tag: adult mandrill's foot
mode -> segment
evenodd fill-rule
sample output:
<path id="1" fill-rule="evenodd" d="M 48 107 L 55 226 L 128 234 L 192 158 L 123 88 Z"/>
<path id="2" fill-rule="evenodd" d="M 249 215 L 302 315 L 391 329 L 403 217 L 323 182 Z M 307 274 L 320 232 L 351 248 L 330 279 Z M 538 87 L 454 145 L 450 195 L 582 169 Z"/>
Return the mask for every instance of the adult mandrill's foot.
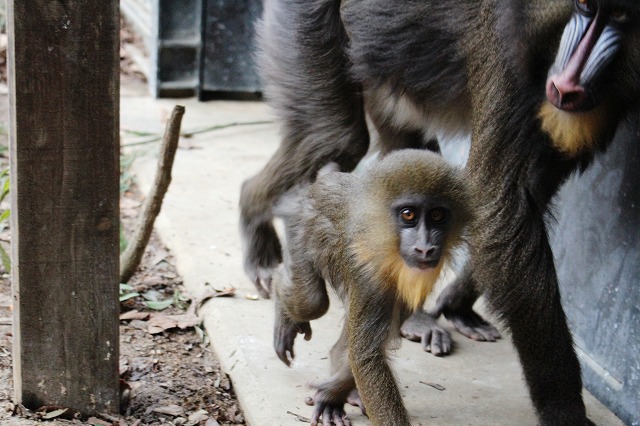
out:
<path id="1" fill-rule="evenodd" d="M 444 316 L 450 321 L 457 331 L 469 338 L 478 341 L 494 342 L 502 337 L 496 328 L 471 309 L 464 311 L 458 311 L 445 309 L 443 312 Z"/>
<path id="2" fill-rule="evenodd" d="M 245 266 L 246 273 L 255 286 L 257 291 L 260 296 L 265 299 L 269 299 L 271 295 L 271 291 L 273 279 L 275 268 L 271 268 L 251 267 Z"/>
<path id="3" fill-rule="evenodd" d="M 549 404 L 550 406 L 543 408 L 539 414 L 541 426 L 563 426 L 567 425 L 584 426 L 597 426 L 594 422 L 587 418 L 582 400 L 581 402 L 574 404 L 570 404 L 564 401 L 554 404 Z"/>
<path id="4" fill-rule="evenodd" d="M 282 250 L 281 245 L 272 223 L 264 222 L 257 225 L 247 224 L 243 227 L 244 247 L 244 267 L 246 272 L 250 279 L 254 284 L 259 294 L 262 298 L 269 299 L 271 294 L 271 288 L 274 272 L 282 260 Z"/>
<path id="5" fill-rule="evenodd" d="M 429 352 L 436 356 L 442 356 L 447 355 L 451 352 L 453 345 L 450 333 L 436 323 L 437 318 L 428 313 L 423 310 L 418 310 L 410 317 L 403 324 L 400 331 L 401 335 L 411 341 L 421 342 L 424 351 Z"/>

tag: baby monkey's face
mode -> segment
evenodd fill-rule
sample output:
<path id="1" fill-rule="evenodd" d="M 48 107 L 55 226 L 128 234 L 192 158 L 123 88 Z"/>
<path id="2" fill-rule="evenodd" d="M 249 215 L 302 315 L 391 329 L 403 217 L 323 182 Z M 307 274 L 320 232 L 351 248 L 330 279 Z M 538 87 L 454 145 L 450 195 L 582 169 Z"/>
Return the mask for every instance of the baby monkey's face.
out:
<path id="1" fill-rule="evenodd" d="M 401 256 L 409 267 L 425 270 L 435 269 L 439 264 L 446 247 L 448 233 L 451 225 L 452 213 L 450 206 L 446 201 L 422 195 L 410 195 L 402 198 L 393 203 L 391 213 L 394 217 L 399 238 L 399 248 Z"/>

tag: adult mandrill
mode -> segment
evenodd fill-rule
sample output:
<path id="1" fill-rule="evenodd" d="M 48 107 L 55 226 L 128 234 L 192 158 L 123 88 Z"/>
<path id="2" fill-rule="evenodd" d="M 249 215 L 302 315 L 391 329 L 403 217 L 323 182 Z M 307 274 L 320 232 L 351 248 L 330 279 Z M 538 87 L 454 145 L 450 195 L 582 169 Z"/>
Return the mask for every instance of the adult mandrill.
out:
<path id="1" fill-rule="evenodd" d="M 272 224 L 272 208 L 289 188 L 314 179 L 321 166 L 335 161 L 343 172 L 353 169 L 369 147 L 364 105 L 379 133 L 381 151 L 421 146 L 423 141 L 448 135 L 471 134 L 472 144 L 467 170 L 476 222 L 471 231 L 471 266 L 444 296 L 438 309 L 469 335 L 482 334 L 484 323 L 470 308 L 479 290 L 485 293 L 489 305 L 508 326 L 521 361 L 534 406 L 543 425 L 588 425 L 581 393 L 580 369 L 560 300 L 557 279 L 545 223 L 550 201 L 569 174 L 588 165 L 596 152 L 607 147 L 619 122 L 640 99 L 640 1 L 628 0 L 267 0 L 259 31 L 260 61 L 267 99 L 276 110 L 282 125 L 282 145 L 261 172 L 244 183 L 241 195 L 241 226 L 245 247 L 245 269 L 263 295 L 267 296 L 272 271 L 281 260 L 281 248 Z"/>
<path id="2" fill-rule="evenodd" d="M 327 311 L 329 304 L 326 283 L 330 283 L 343 300 L 346 310 L 346 318 L 341 337 L 331 350 L 331 378 L 316 385 L 318 391 L 309 402 L 315 406 L 311 424 L 315 426 L 322 416 L 322 424 L 350 424 L 343 410 L 347 401 L 359 405 L 376 425 L 409 425 L 409 417 L 387 361 L 387 348 L 399 334 L 400 326 L 410 313 L 420 309 L 454 249 L 461 244 L 464 229 L 471 219 L 467 190 L 458 170 L 446 163 L 440 156 L 425 150 L 401 150 L 388 155 L 374 165 L 360 178 L 348 173 L 323 173 L 314 184 L 294 190 L 274 211 L 285 220 L 284 279 L 275 281 L 276 311 L 274 345 L 279 358 L 288 366 L 293 355 L 294 338 L 299 333 L 311 338 L 310 321 L 319 318 Z"/>

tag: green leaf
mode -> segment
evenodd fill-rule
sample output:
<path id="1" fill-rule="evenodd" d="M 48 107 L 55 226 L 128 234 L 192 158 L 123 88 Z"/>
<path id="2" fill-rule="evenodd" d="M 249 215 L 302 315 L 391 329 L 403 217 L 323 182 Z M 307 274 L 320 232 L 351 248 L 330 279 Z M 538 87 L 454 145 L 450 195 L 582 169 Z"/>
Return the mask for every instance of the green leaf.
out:
<path id="1" fill-rule="evenodd" d="M 0 244 L 0 260 L 6 272 L 9 273 L 11 272 L 11 259 L 10 257 L 3 247 Z"/>
<path id="2" fill-rule="evenodd" d="M 134 289 L 134 287 L 128 284 L 124 283 L 121 283 L 120 282 L 119 287 L 121 293 L 127 291 L 133 291 Z"/>
<path id="3" fill-rule="evenodd" d="M 1 213 L 0 215 L 0 222 L 6 221 L 10 216 L 10 210 L 8 209 Z"/>
<path id="4" fill-rule="evenodd" d="M 188 301 L 191 300 L 191 299 L 183 294 L 178 290 L 175 290 L 173 297 L 173 301 L 175 306 L 180 309 L 185 310 L 187 309 L 189 305 Z"/>
<path id="5" fill-rule="evenodd" d="M 119 249 L 120 253 L 123 253 L 126 249 L 128 245 L 128 241 L 125 236 L 122 224 L 120 224 L 119 237 Z"/>
<path id="6" fill-rule="evenodd" d="M 0 202 L 4 201 L 5 198 L 9 195 L 10 191 L 8 190 L 3 190 L 1 194 L 0 192 Z M 8 179 L 5 183 L 5 187 L 7 185 L 8 181 Z"/>
<path id="7" fill-rule="evenodd" d="M 122 302 L 132 298 L 136 297 L 140 295 L 138 292 L 134 292 L 130 293 L 121 294 L 118 301 Z"/>
<path id="8" fill-rule="evenodd" d="M 154 310 L 163 310 L 172 305 L 173 303 L 173 299 L 166 299 L 168 300 L 160 301 L 146 301 L 144 302 L 147 307 Z"/>
<path id="9" fill-rule="evenodd" d="M 159 291 L 157 290 L 151 289 L 141 294 L 143 295 L 142 296 L 145 300 L 155 302 L 160 301 L 161 299 L 164 295 Z"/>
<path id="10" fill-rule="evenodd" d="M 177 300 L 185 302 L 191 300 L 191 298 L 185 295 L 178 290 L 176 290 L 174 294 L 174 298 L 178 299 Z"/>

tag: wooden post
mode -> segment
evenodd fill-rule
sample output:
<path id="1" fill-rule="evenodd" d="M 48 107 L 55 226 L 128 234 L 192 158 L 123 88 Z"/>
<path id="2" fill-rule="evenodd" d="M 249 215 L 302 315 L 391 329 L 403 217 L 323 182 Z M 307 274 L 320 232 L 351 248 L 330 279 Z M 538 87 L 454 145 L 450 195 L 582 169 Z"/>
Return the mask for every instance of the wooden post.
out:
<path id="1" fill-rule="evenodd" d="M 119 358 L 118 311 L 119 145 L 119 2 L 115 0 L 90 2 L 77 0 L 8 0 L 10 110 L 11 114 L 10 130 L 14 323 L 14 380 L 16 400 L 31 409 L 48 404 L 70 407 L 86 414 L 98 412 L 119 412 L 118 372 Z"/>

